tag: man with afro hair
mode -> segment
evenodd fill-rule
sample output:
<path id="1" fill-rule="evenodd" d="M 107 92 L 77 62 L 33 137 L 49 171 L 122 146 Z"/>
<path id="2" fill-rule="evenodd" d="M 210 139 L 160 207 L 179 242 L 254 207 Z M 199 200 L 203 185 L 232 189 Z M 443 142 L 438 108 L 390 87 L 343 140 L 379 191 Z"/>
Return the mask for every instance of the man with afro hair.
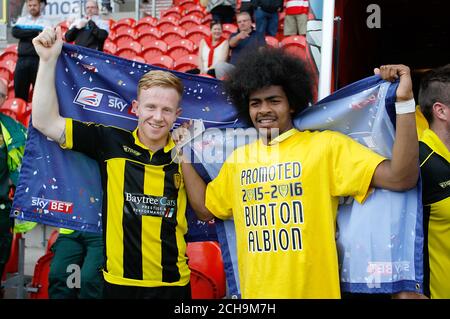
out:
<path id="1" fill-rule="evenodd" d="M 418 178 L 418 146 L 414 112 L 415 105 L 409 68 L 403 65 L 384 65 L 374 71 L 384 79 L 390 81 L 400 78 L 397 94 L 396 111 L 396 137 L 391 160 L 384 158 L 341 133 L 329 131 L 298 131 L 293 124 L 293 118 L 312 102 L 312 85 L 308 67 L 300 60 L 278 49 L 266 49 L 254 52 L 241 60 L 225 84 L 225 89 L 236 106 L 247 115 L 260 135 L 257 140 L 234 150 L 224 163 L 217 177 L 206 186 L 189 162 L 182 164 L 189 201 L 200 218 L 205 221 L 215 217 L 222 219 L 234 219 L 241 293 L 243 298 L 341 298 L 337 252 L 335 239 L 337 207 L 340 196 L 352 196 L 361 203 L 365 200 L 371 187 L 401 191 L 414 187 Z"/>

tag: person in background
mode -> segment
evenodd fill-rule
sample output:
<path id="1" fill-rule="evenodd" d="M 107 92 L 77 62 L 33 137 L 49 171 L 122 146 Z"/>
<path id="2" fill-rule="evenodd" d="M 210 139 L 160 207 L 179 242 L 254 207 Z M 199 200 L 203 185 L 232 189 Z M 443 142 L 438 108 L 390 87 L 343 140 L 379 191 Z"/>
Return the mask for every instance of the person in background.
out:
<path id="1" fill-rule="evenodd" d="M 223 35 L 222 24 L 218 21 L 213 20 L 210 24 L 211 36 L 200 41 L 198 55 L 198 67 L 199 68 L 187 71 L 187 73 L 198 74 L 207 74 L 211 76 L 216 77 L 215 70 L 215 65 L 220 62 L 226 62 L 228 58 L 229 54 L 229 44 L 227 39 Z"/>
<path id="2" fill-rule="evenodd" d="M 254 30 L 252 24 L 251 18 L 248 12 L 244 11 L 238 13 L 236 16 L 238 27 L 238 31 L 230 35 L 229 40 L 229 44 L 231 51 L 230 58 L 230 62 L 218 62 L 215 67 L 216 73 L 216 77 L 219 79 L 226 79 L 234 68 L 234 65 L 239 61 L 240 57 L 247 52 L 251 52 L 259 50 L 261 48 L 266 46 L 265 38 L 264 34 Z"/>
<path id="3" fill-rule="evenodd" d="M 297 35 L 305 35 L 307 30 L 307 22 L 309 10 L 309 0 L 303 0 L 300 1 L 296 0 L 287 0 L 286 3 L 286 13 L 284 23 L 284 36 Z"/>
<path id="4" fill-rule="evenodd" d="M 252 2 L 252 0 L 243 0 L 241 1 L 241 5 L 239 11 L 240 12 L 248 12 L 253 21 L 254 19 L 254 10 Z"/>
<path id="5" fill-rule="evenodd" d="M 276 36 L 278 29 L 278 22 L 279 20 L 278 15 L 283 9 L 283 0 L 252 0 L 252 5 L 254 9 L 254 14 L 256 25 L 256 30 L 261 33 L 265 35 Z"/>
<path id="6" fill-rule="evenodd" d="M 421 81 L 419 93 L 419 103 L 422 112 L 429 124 L 429 128 L 423 132 L 419 145 L 419 153 L 422 183 L 422 199 L 424 216 L 423 218 L 425 239 L 424 244 L 424 292 L 426 296 L 435 299 L 450 299 L 450 293 L 450 158 L 450 64 L 432 70 L 424 75 Z"/>
<path id="7" fill-rule="evenodd" d="M 223 24 L 228 23 L 233 23 L 234 15 L 235 15 L 236 1 L 234 0 L 209 0 L 207 5 L 206 10 L 212 14 L 213 20 L 219 21 Z"/>
<path id="8" fill-rule="evenodd" d="M 14 75 L 14 90 L 16 98 L 20 98 L 28 102 L 29 98 L 30 87 L 34 85 L 38 68 L 39 58 L 32 44 L 32 39 L 38 35 L 46 27 L 51 26 L 51 23 L 41 15 L 41 2 L 38 0 L 26 0 L 26 6 L 28 14 L 19 18 L 12 29 L 12 36 L 19 39 L 18 50 L 18 58 Z"/>
<path id="9" fill-rule="evenodd" d="M 18 180 L 19 171 L 21 166 L 25 146 L 26 136 L 26 129 L 19 123 L 7 115 L 0 113 L 0 281 L 3 276 L 4 271 L 10 255 L 14 226 L 14 218 L 9 217 L 12 203 L 12 195 Z M 7 94 L 7 84 L 0 78 L 0 108 L 6 100 Z M 0 286 L 0 299 L 3 298 L 4 290 Z"/>
<path id="10" fill-rule="evenodd" d="M 238 26 L 238 32 L 230 34 L 229 43 L 231 50 L 230 64 L 234 64 L 233 65 L 237 63 L 240 57 L 243 53 L 258 49 L 266 45 L 265 38 L 264 34 L 258 31 L 253 29 L 251 18 L 248 12 L 243 12 L 237 13 L 236 18 Z"/>
<path id="11" fill-rule="evenodd" d="M 78 45 L 101 51 L 103 51 L 103 46 L 109 32 L 109 27 L 107 21 L 104 20 L 98 15 L 99 11 L 98 3 L 94 0 L 88 0 L 85 4 L 85 17 L 75 20 L 70 26 L 65 35 L 66 42 L 74 42 Z"/>

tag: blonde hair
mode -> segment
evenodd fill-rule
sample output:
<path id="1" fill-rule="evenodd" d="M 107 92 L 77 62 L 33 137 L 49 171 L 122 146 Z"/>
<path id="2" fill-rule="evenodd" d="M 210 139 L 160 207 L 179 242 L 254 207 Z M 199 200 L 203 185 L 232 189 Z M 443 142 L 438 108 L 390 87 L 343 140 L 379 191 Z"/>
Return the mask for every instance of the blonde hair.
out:
<path id="1" fill-rule="evenodd" d="M 143 75 L 139 81 L 138 86 L 137 92 L 137 96 L 139 97 L 141 90 L 156 87 L 172 88 L 176 90 L 179 95 L 180 100 L 183 94 L 184 86 L 180 78 L 179 78 L 172 73 L 167 71 L 153 70 Z"/>

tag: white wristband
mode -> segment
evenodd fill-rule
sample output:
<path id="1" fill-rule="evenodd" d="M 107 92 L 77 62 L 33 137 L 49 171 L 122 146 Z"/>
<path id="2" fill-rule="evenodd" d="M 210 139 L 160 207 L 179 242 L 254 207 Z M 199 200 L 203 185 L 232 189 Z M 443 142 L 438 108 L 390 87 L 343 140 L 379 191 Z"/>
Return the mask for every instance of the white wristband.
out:
<path id="1" fill-rule="evenodd" d="M 416 104 L 414 98 L 411 99 L 406 101 L 399 102 L 395 102 L 396 115 L 397 114 L 403 114 L 410 113 L 414 113 L 416 109 Z"/>

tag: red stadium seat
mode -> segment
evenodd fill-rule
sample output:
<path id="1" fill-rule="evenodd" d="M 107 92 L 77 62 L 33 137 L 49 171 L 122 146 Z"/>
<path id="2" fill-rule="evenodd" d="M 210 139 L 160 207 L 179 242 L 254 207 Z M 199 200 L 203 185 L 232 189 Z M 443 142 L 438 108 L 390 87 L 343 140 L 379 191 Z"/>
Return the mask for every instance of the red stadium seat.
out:
<path id="1" fill-rule="evenodd" d="M 18 114 L 16 119 L 26 127 L 28 127 L 29 121 L 31 115 L 32 109 L 32 105 L 31 103 L 27 103 L 25 107 L 25 110 L 19 114 Z"/>
<path id="2" fill-rule="evenodd" d="M 279 12 L 278 15 L 279 20 L 277 21 L 279 21 L 278 26 L 278 31 L 282 33 L 283 33 L 284 28 L 285 12 L 286 11 L 281 11 L 283 12 Z"/>
<path id="3" fill-rule="evenodd" d="M 0 67 L 4 67 L 8 69 L 12 74 L 14 74 L 16 66 L 16 61 L 12 60 L 3 60 L 5 61 L 0 61 Z"/>
<path id="4" fill-rule="evenodd" d="M 153 27 L 146 29 L 141 32 L 138 34 L 138 38 L 142 36 L 142 35 L 146 35 L 148 34 L 153 35 L 156 39 L 160 39 L 162 34 L 161 30 L 160 30 L 156 27 Z"/>
<path id="5" fill-rule="evenodd" d="M 171 43 L 168 46 L 167 50 L 167 54 L 171 56 L 174 60 L 176 60 L 185 55 L 187 55 L 193 53 L 195 49 L 195 44 L 191 41 L 186 39 L 182 39 L 182 40 L 175 41 Z"/>
<path id="6" fill-rule="evenodd" d="M 112 41 L 114 41 L 114 40 L 116 36 L 116 35 L 115 31 L 110 30 L 110 32 L 108 34 L 107 40 L 108 39 Z"/>
<path id="7" fill-rule="evenodd" d="M 182 17 L 179 21 L 179 26 L 182 27 L 187 30 L 194 26 L 202 24 L 202 19 L 200 18 L 196 15 L 190 15 Z"/>
<path id="8" fill-rule="evenodd" d="M 153 24 L 150 23 L 145 21 L 141 21 L 143 22 L 139 22 L 135 25 L 134 29 L 137 35 L 140 35 L 146 33 L 146 30 L 157 27 L 156 26 L 157 22 Z"/>
<path id="9" fill-rule="evenodd" d="M 174 61 L 173 60 L 170 56 L 164 55 L 160 56 L 155 56 L 148 60 L 147 58 L 146 61 L 149 64 L 160 67 L 168 69 L 172 69 Z"/>
<path id="10" fill-rule="evenodd" d="M 212 14 L 208 14 L 204 16 L 202 20 L 202 24 L 205 25 L 209 26 L 209 25 L 213 18 L 212 19 Z"/>
<path id="11" fill-rule="evenodd" d="M 8 94 L 7 99 L 13 99 L 15 97 L 14 86 L 14 80 L 13 80 L 8 83 Z"/>
<path id="12" fill-rule="evenodd" d="M 136 32 L 134 29 L 134 28 L 127 26 L 119 26 L 115 31 L 116 38 L 121 35 L 129 35 L 133 37 L 134 38 L 136 38 Z"/>
<path id="13" fill-rule="evenodd" d="M 54 229 L 51 233 L 48 240 L 46 250 L 46 254 L 51 252 L 51 248 L 56 241 L 59 235 L 59 231 L 58 229 Z"/>
<path id="14" fill-rule="evenodd" d="M 145 16 L 147 17 L 140 18 L 137 22 L 135 26 L 135 28 L 139 26 L 141 24 L 149 24 L 154 27 L 155 26 L 157 25 L 158 19 L 154 17 L 149 16 Z"/>
<path id="15" fill-rule="evenodd" d="M 203 19 L 206 14 L 206 9 L 199 5 L 195 5 L 195 6 L 190 7 L 186 9 L 185 8 L 184 15 L 195 15 Z"/>
<path id="16" fill-rule="evenodd" d="M 190 55 L 185 55 L 176 60 L 174 64 L 174 69 L 177 71 L 184 72 L 188 70 L 193 69 L 198 67 L 198 56 L 193 54 L 188 54 Z"/>
<path id="17" fill-rule="evenodd" d="M 117 48 L 116 44 L 108 39 L 107 39 L 104 44 L 103 51 L 106 53 L 114 55 L 117 50 Z"/>
<path id="18" fill-rule="evenodd" d="M 117 31 L 115 30 L 121 26 L 127 26 L 133 28 L 136 24 L 136 23 L 135 19 L 131 18 L 124 18 L 120 19 L 111 25 L 111 30 L 115 31 Z"/>
<path id="19" fill-rule="evenodd" d="M 146 63 L 145 59 L 142 57 L 138 55 L 133 58 L 131 60 L 142 63 Z"/>
<path id="20" fill-rule="evenodd" d="M 20 123 L 26 127 L 27 128 L 28 128 L 30 119 L 31 117 L 31 109 L 30 107 L 30 112 L 25 115 L 24 116 L 20 121 Z"/>
<path id="21" fill-rule="evenodd" d="M 286 37 L 281 41 L 280 45 L 285 51 L 293 55 L 300 57 L 301 59 L 305 59 L 306 57 L 306 40 L 305 36 L 301 35 L 293 35 L 291 36 Z"/>
<path id="22" fill-rule="evenodd" d="M 265 38 L 267 45 L 272 46 L 270 47 L 278 48 L 280 44 L 279 43 L 278 39 L 277 38 L 272 36 L 266 35 Z"/>
<path id="23" fill-rule="evenodd" d="M 30 286 L 28 287 L 29 295 L 29 299 L 49 299 L 48 292 L 50 267 L 51 261 L 54 255 L 52 252 L 47 252 L 46 254 L 39 258 L 35 265 L 33 277 Z"/>
<path id="24" fill-rule="evenodd" d="M 181 1 L 183 2 L 177 5 L 181 8 L 181 11 L 184 16 L 185 15 L 187 10 L 196 6 L 198 4 L 194 1 L 192 0 L 188 0 L 186 1 Z"/>
<path id="25" fill-rule="evenodd" d="M 223 262 L 220 247 L 218 243 L 213 241 L 205 241 L 203 242 L 191 242 L 187 243 L 186 255 L 189 257 L 188 264 L 191 271 L 191 290 L 193 299 L 219 299 L 225 297 L 226 291 L 226 282 Z"/>
<path id="26" fill-rule="evenodd" d="M 177 6 L 173 6 L 168 9 L 161 12 L 160 13 L 160 17 L 162 18 L 171 16 L 172 17 L 178 20 L 181 18 L 181 8 Z"/>
<path id="27" fill-rule="evenodd" d="M 8 90 L 7 99 L 11 99 L 15 98 L 15 93 L 14 88 L 8 88 Z"/>
<path id="28" fill-rule="evenodd" d="M 159 40 L 159 38 L 152 34 L 142 34 L 137 40 L 143 47 L 147 47 L 152 43 Z"/>
<path id="29" fill-rule="evenodd" d="M 128 43 L 132 42 L 135 40 L 133 36 L 128 34 L 123 34 L 119 36 L 117 36 L 114 40 L 115 45 L 116 43 L 117 49 L 117 50 L 123 47 L 126 47 Z"/>
<path id="30" fill-rule="evenodd" d="M 0 61 L 7 61 L 11 60 L 12 61 L 17 62 L 18 58 L 18 54 L 16 52 L 10 51 L 4 51 L 0 56 Z"/>
<path id="31" fill-rule="evenodd" d="M 19 246 L 19 241 L 22 237 L 22 233 L 15 233 L 13 236 L 13 240 L 12 240 L 10 256 L 5 266 L 4 273 L 0 274 L 0 278 L 5 279 L 7 273 L 17 273 L 18 271 Z"/>
<path id="32" fill-rule="evenodd" d="M 0 66 L 0 77 L 8 82 L 12 81 L 14 77 L 13 72 L 10 71 L 8 67 L 2 66 Z"/>
<path id="33" fill-rule="evenodd" d="M 197 74 L 200 76 L 212 78 L 213 78 L 215 77 L 206 73 L 199 73 L 201 74 Z"/>
<path id="34" fill-rule="evenodd" d="M 186 31 L 186 38 L 190 40 L 197 46 L 199 45 L 201 39 L 209 37 L 211 34 L 210 28 L 203 25 L 199 25 L 191 28 Z"/>
<path id="35" fill-rule="evenodd" d="M 186 30 L 184 28 L 180 27 L 169 27 L 161 34 L 161 39 L 169 45 L 171 43 L 178 40 L 184 39 L 186 34 Z"/>
<path id="36" fill-rule="evenodd" d="M 146 61 L 148 61 L 154 57 L 157 56 L 165 55 L 167 51 L 167 44 L 163 41 L 155 41 L 147 44 L 147 45 L 143 47 L 141 55 Z"/>
<path id="37" fill-rule="evenodd" d="M 168 29 L 175 27 L 179 26 L 178 25 L 179 20 L 176 19 L 172 17 L 166 17 L 160 19 L 157 25 L 157 28 L 162 32 L 166 31 Z"/>
<path id="38" fill-rule="evenodd" d="M 224 33 L 225 38 L 228 38 L 230 34 L 234 33 L 238 31 L 238 27 L 234 24 L 224 24 L 222 25 L 223 31 L 223 35 Z"/>
<path id="39" fill-rule="evenodd" d="M 5 52 L 12 52 L 17 54 L 18 52 L 18 44 L 16 43 L 11 44 L 7 45 L 7 46 L 4 51 Z"/>
<path id="40" fill-rule="evenodd" d="M 128 45 L 120 47 L 116 52 L 115 55 L 120 56 L 120 57 L 132 60 L 133 58 L 141 53 L 142 49 L 142 47 L 140 43 L 135 41 L 133 41 L 128 43 L 126 44 Z"/>
<path id="41" fill-rule="evenodd" d="M 0 112 L 7 114 L 15 114 L 14 118 L 20 121 L 20 119 L 26 115 L 29 111 L 27 108 L 27 102 L 20 98 L 14 98 L 12 99 L 7 99 L 4 103 L 0 108 Z"/>

